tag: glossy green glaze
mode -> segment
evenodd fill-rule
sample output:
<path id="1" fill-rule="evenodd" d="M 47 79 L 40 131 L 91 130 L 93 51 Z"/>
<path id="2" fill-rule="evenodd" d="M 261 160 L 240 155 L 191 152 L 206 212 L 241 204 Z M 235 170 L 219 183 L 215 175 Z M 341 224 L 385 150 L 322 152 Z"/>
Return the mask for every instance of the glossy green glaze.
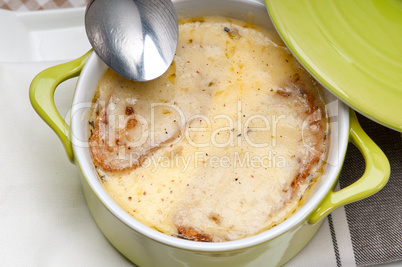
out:
<path id="1" fill-rule="evenodd" d="M 64 145 L 66 152 L 71 162 L 74 162 L 74 154 L 72 148 L 70 127 L 59 114 L 54 102 L 54 94 L 56 89 L 59 84 L 68 79 L 75 77 L 79 75 L 88 58 L 92 52 L 91 50 L 79 58 L 70 62 L 51 67 L 41 72 L 35 77 L 31 83 L 29 93 L 31 104 L 40 117 L 53 129 Z"/>
<path id="2" fill-rule="evenodd" d="M 353 111 L 350 111 L 350 134 L 349 141 L 357 147 L 364 157 L 366 165 L 364 174 L 361 178 L 351 185 L 336 192 L 330 191 L 321 203 L 316 211 L 310 216 L 309 223 L 313 224 L 324 218 L 331 212 L 337 208 L 346 204 L 360 200 L 370 196 L 379 191 L 388 181 L 390 174 L 390 165 L 388 160 L 382 151 L 370 138 L 363 130 L 359 124 L 356 115 Z"/>
<path id="3" fill-rule="evenodd" d="M 339 0 L 335 1 L 317 0 L 265 0 L 270 16 L 282 38 L 293 53 L 315 78 L 345 102 L 356 110 L 384 125 L 402 132 L 402 0 Z"/>

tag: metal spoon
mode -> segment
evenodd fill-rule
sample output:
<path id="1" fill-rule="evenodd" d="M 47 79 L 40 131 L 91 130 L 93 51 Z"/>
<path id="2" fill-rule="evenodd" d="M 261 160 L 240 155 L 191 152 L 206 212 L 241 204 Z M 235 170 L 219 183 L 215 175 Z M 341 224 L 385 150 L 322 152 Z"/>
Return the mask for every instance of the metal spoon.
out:
<path id="1" fill-rule="evenodd" d="M 91 0 L 87 6 L 85 16 L 85 27 L 88 38 L 94 50 L 101 59 L 112 69 L 119 74 L 129 79 L 137 81 L 146 81 L 154 79 L 160 76 L 168 69 L 172 62 L 177 47 L 178 37 L 178 25 L 177 16 L 171 0 Z"/>

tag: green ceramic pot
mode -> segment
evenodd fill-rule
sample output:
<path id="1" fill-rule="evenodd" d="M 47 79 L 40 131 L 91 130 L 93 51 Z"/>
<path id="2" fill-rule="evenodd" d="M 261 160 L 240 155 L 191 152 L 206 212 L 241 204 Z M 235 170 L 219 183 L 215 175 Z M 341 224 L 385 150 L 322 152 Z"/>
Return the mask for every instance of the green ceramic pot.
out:
<path id="1" fill-rule="evenodd" d="M 218 243 L 193 242 L 169 236 L 152 229 L 138 222 L 117 205 L 104 189 L 92 163 L 87 143 L 87 121 L 83 117 L 90 106 L 99 79 L 108 67 L 91 50 L 83 56 L 71 62 L 52 67 L 38 74 L 32 82 L 30 89 L 30 99 L 35 110 L 60 138 L 72 163 L 77 165 L 81 179 L 86 200 L 93 217 L 104 234 L 119 251 L 138 266 L 253 266 L 280 266 L 297 254 L 313 237 L 325 217 L 333 210 L 348 203 L 368 197 L 382 188 L 388 180 L 390 169 L 388 161 L 383 153 L 364 132 L 359 125 L 354 112 L 351 111 L 334 96 L 323 88 L 328 106 L 332 132 L 327 166 L 322 178 L 316 183 L 309 198 L 289 219 L 275 227 L 260 234 L 240 240 Z M 205 0 L 201 1 L 191 0 L 173 1 L 180 16 L 222 15 L 242 19 L 252 14 L 255 24 L 274 30 L 263 1 L 251 0 Z M 366 160 L 366 171 L 358 181 L 348 187 L 336 192 L 333 191 L 337 181 L 349 141 L 358 147 Z M 79 76 L 73 100 L 71 112 L 71 127 L 65 122 L 56 109 L 53 98 L 56 87 L 62 82 L 75 76 Z"/>

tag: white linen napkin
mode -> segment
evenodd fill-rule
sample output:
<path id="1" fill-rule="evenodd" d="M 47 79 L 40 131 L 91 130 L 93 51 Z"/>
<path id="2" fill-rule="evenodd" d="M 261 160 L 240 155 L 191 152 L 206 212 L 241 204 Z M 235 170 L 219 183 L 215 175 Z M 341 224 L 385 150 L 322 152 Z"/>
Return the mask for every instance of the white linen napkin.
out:
<path id="1" fill-rule="evenodd" d="M 29 85 L 34 76 L 42 70 L 57 63 L 48 61 L 47 63 L 30 63 L 0 64 L 0 115 L 0 171 L 1 175 L 0 196 L 0 266 L 131 266 L 129 262 L 114 249 L 103 236 L 91 216 L 85 202 L 76 168 L 68 159 L 60 142 L 54 133 L 40 118 L 33 109 L 29 101 Z M 56 92 L 56 99 L 62 115 L 68 110 L 72 99 L 72 93 L 75 85 L 73 80 L 62 85 Z"/>
<path id="2" fill-rule="evenodd" d="M 133 266 L 104 237 L 91 216 L 84 199 L 76 167 L 70 163 L 60 142 L 55 134 L 40 118 L 33 109 L 29 100 L 29 85 L 35 75 L 44 69 L 61 62 L 38 62 L 36 63 L 0 63 L 0 113 L 2 117 L 0 121 L 0 171 L 1 175 L 0 196 L 0 257 L 2 266 Z M 356 266 L 344 208 L 339 208 L 323 224 L 318 233 L 303 251 L 288 263 L 286 267 L 301 266 Z M 55 101 L 63 118 L 70 108 L 76 79 L 72 79 L 62 84 L 56 91 Z"/>

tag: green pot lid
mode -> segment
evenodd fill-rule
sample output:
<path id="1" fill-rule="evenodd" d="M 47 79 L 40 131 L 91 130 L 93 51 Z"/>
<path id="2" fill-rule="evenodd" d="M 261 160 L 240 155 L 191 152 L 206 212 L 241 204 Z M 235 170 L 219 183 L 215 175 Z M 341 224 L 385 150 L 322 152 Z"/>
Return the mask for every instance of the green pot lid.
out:
<path id="1" fill-rule="evenodd" d="M 396 130 L 402 131 L 402 0 L 338 0 L 334 1 L 322 0 L 265 0 L 269 14 L 279 33 L 288 47 L 311 74 L 321 83 L 346 103 L 354 109 L 380 123 Z"/>

